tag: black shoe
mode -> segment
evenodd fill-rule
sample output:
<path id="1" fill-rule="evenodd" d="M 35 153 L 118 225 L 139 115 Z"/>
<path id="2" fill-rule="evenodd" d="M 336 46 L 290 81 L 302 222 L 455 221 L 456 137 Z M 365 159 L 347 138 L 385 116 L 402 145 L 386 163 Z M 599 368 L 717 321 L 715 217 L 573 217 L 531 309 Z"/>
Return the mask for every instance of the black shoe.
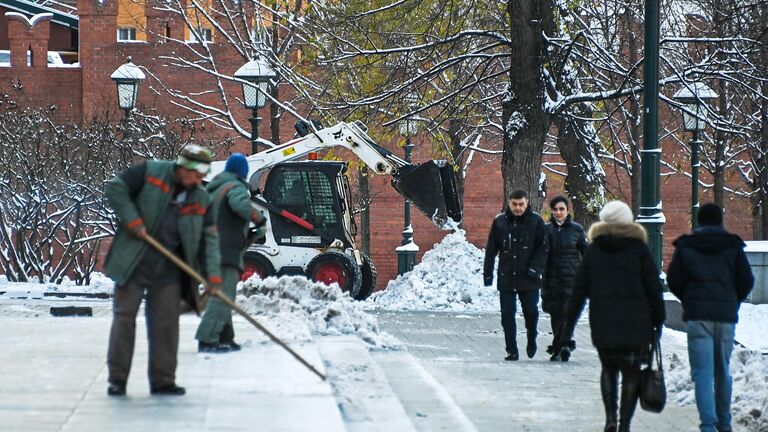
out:
<path id="1" fill-rule="evenodd" d="M 550 358 L 550 361 L 553 362 L 561 361 L 561 359 L 560 354 L 552 354 Z"/>
<path id="2" fill-rule="evenodd" d="M 232 350 L 229 344 L 215 343 L 210 343 L 199 341 L 198 344 L 198 352 L 205 353 L 224 353 L 228 352 Z M 239 351 L 239 345 L 237 345 L 238 349 Z"/>
<path id="3" fill-rule="evenodd" d="M 126 382 L 115 382 L 113 383 L 109 383 L 107 393 L 110 396 L 126 396 Z"/>
<path id="4" fill-rule="evenodd" d="M 510 351 L 507 352 L 507 356 L 503 359 L 506 361 L 515 361 L 519 360 L 519 354 L 516 348 L 515 350 L 510 352 Z"/>
<path id="5" fill-rule="evenodd" d="M 154 395 L 182 396 L 186 393 L 185 388 L 178 386 L 174 383 L 163 386 L 151 388 L 151 394 Z"/>
<path id="6" fill-rule="evenodd" d="M 568 344 L 568 347 L 571 352 L 576 350 L 576 344 L 575 340 L 570 340 Z"/>
<path id="7" fill-rule="evenodd" d="M 571 353 L 568 347 L 563 347 L 559 355 L 562 362 L 568 362 L 568 361 L 570 357 Z"/>
<path id="8" fill-rule="evenodd" d="M 553 345 L 548 345 L 546 349 L 546 352 L 551 355 L 554 354 L 554 349 Z"/>
<path id="9" fill-rule="evenodd" d="M 529 359 L 532 359 L 535 355 L 537 351 L 537 347 L 536 342 L 535 340 L 529 340 L 526 347 L 526 353 Z"/>
<path id="10" fill-rule="evenodd" d="M 241 350 L 241 346 L 233 341 L 229 341 L 231 342 L 220 343 L 219 345 L 223 347 L 227 347 L 227 351 L 224 352 L 232 352 L 239 351 Z"/>

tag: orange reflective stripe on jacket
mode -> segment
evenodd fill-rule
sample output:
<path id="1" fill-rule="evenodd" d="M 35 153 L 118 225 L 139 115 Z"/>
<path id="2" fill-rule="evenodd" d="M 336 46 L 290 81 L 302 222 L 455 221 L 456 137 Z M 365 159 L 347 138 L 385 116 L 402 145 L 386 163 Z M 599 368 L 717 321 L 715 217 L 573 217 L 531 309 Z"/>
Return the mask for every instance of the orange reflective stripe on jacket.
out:
<path id="1" fill-rule="evenodd" d="M 164 192 L 166 193 L 170 193 L 171 189 L 169 185 L 164 181 L 163 180 L 153 176 L 148 176 L 147 178 L 147 182 L 159 188 Z"/>
<path id="2" fill-rule="evenodd" d="M 190 215 L 205 215 L 207 210 L 198 203 L 192 203 L 194 204 L 185 205 L 180 209 L 179 214 L 183 216 Z"/>

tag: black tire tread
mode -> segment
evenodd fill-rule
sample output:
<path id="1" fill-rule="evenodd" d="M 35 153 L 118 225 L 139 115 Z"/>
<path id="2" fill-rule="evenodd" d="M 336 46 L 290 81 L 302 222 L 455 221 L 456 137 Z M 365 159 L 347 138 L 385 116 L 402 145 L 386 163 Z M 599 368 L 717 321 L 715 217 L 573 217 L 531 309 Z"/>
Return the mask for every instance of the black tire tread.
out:
<path id="1" fill-rule="evenodd" d="M 373 262 L 367 255 L 361 253 L 363 260 L 363 264 L 361 268 L 362 279 L 362 283 L 360 291 L 356 297 L 355 295 L 355 300 L 364 300 L 368 298 L 376 287 L 377 279 L 377 271 Z"/>
<path id="2" fill-rule="evenodd" d="M 306 269 L 306 276 L 313 281 L 312 276 L 317 265 L 325 260 L 334 260 L 338 262 L 344 262 L 347 269 L 352 271 L 354 280 L 351 289 L 347 290 L 350 296 L 354 298 L 359 295 L 362 285 L 362 273 L 354 258 L 344 253 L 336 251 L 328 251 L 316 256 L 311 260 Z"/>

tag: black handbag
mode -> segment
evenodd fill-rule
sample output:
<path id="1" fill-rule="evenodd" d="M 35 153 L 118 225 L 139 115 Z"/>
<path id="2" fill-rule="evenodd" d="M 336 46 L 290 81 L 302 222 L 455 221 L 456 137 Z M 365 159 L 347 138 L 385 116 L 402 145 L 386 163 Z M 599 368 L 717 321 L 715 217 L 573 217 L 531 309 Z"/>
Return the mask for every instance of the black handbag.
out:
<path id="1" fill-rule="evenodd" d="M 641 380 L 640 403 L 643 410 L 655 413 L 659 413 L 663 411 L 666 401 L 666 388 L 664 380 L 663 371 L 661 350 L 659 337 L 655 335 L 649 354 L 648 366 L 641 371 Z"/>

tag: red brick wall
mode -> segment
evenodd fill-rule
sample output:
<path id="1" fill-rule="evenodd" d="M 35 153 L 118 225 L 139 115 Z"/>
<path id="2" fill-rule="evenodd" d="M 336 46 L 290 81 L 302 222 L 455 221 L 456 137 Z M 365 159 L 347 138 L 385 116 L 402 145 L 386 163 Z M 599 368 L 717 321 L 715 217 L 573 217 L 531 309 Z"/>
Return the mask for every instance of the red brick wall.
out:
<path id="1" fill-rule="evenodd" d="M 11 67 L 0 67 L 0 91 L 23 106 L 55 107 L 52 112 L 54 118 L 59 121 L 79 121 L 81 117 L 82 72 L 80 68 L 49 68 L 47 64 L 47 54 L 52 27 L 50 19 L 41 20 L 30 28 L 24 20 L 13 19 L 3 16 L 7 29 L 5 34 L 11 54 Z M 32 52 L 32 66 L 27 66 L 27 52 L 30 48 Z"/>

